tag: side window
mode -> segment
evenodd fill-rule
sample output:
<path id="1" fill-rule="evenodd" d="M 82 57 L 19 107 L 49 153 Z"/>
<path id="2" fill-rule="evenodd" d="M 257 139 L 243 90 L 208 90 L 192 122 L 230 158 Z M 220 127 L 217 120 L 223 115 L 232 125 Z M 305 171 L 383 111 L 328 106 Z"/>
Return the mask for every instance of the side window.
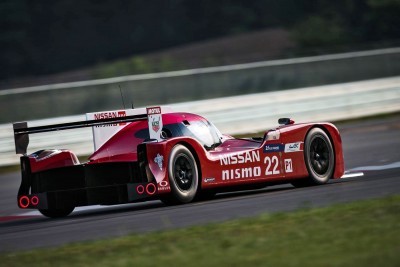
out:
<path id="1" fill-rule="evenodd" d="M 212 123 L 208 121 L 206 121 L 207 124 L 212 136 L 214 140 L 214 145 L 218 145 L 221 144 L 222 136 L 222 135 L 218 129 Z"/>
<path id="2" fill-rule="evenodd" d="M 162 133 L 161 133 L 164 139 L 170 138 L 173 137 L 182 136 L 182 133 L 180 128 L 180 124 L 167 124 L 163 126 Z M 141 129 L 134 133 L 134 136 L 137 138 L 142 139 L 144 140 L 149 139 L 149 130 L 146 126 L 146 128 Z"/>
<path id="3" fill-rule="evenodd" d="M 182 136 L 181 130 L 180 129 L 180 125 L 178 124 L 165 124 L 162 130 L 162 136 L 163 134 L 164 138 L 168 138 Z"/>

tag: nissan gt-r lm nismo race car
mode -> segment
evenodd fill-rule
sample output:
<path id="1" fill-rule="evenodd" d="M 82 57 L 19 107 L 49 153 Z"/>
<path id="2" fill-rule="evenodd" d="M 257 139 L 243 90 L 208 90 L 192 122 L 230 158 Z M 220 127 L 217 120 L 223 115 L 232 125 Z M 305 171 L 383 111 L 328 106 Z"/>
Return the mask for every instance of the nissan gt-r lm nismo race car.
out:
<path id="1" fill-rule="evenodd" d="M 329 123 L 306 123 L 296 124 L 289 118 L 279 120 L 280 127 L 266 131 L 263 137 L 243 139 L 224 135 L 210 122 L 199 115 L 187 113 L 175 112 L 166 107 L 151 107 L 146 109 L 136 109 L 93 113 L 87 114 L 86 121 L 31 127 L 25 122 L 14 123 L 14 135 L 17 154 L 23 154 L 21 161 L 22 179 L 17 198 L 19 207 L 23 209 L 37 209 L 44 215 L 50 217 L 63 217 L 71 213 L 75 207 L 90 205 L 110 205 L 159 199 L 167 204 L 187 203 L 198 199 L 212 196 L 216 193 L 229 191 L 260 188 L 270 185 L 285 183 L 301 186 L 325 184 L 329 179 L 340 178 L 344 172 L 344 166 L 340 133 L 335 126 Z M 30 134 L 92 126 L 95 150 L 86 163 L 80 163 L 74 152 L 64 149 L 45 149 L 26 155 Z"/>

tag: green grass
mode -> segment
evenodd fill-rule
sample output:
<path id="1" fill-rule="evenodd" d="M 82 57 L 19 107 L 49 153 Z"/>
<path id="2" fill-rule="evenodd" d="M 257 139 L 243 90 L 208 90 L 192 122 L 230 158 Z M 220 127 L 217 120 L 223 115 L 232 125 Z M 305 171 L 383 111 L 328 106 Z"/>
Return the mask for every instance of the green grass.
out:
<path id="1" fill-rule="evenodd" d="M 35 250 L 29 252 L 1 254 L 0 259 L 1 266 L 173 266 L 340 266 L 400 266 L 400 195 L 381 199 L 350 203 L 315 209 L 303 209 L 295 212 L 267 214 L 253 218 L 229 221 L 223 223 L 138 235 L 131 235 L 121 238 L 72 244 L 57 248 Z"/>
<path id="2" fill-rule="evenodd" d="M 20 170 L 20 165 L 10 165 L 8 166 L 0 166 L 0 174 L 4 174 L 12 172 L 20 172 L 21 168 Z"/>

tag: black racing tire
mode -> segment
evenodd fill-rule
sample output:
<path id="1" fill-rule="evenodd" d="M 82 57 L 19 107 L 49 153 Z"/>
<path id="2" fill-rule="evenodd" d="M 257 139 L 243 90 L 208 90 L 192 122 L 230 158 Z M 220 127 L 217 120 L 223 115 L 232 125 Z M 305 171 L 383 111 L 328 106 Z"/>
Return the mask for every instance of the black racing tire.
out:
<path id="1" fill-rule="evenodd" d="M 69 208 L 57 209 L 39 209 L 39 212 L 43 215 L 50 218 L 59 218 L 68 216 L 69 214 L 73 212 L 74 208 L 75 207 L 67 207 Z"/>
<path id="2" fill-rule="evenodd" d="M 313 185 L 319 185 L 327 183 L 332 177 L 334 172 L 335 164 L 335 155 L 333 147 L 329 137 L 322 129 L 318 128 L 314 128 L 309 131 L 306 137 L 304 147 L 304 152 L 305 162 L 309 175 L 309 179 L 304 179 L 293 181 L 292 184 L 296 187 L 301 187 Z"/>
<path id="3" fill-rule="evenodd" d="M 174 146 L 170 154 L 168 165 L 168 172 L 170 181 L 171 191 L 171 195 L 162 198 L 161 200 L 167 205 L 188 203 L 194 200 L 195 197 L 198 190 L 199 182 L 199 174 L 197 164 L 195 159 L 193 155 L 190 150 L 186 147 L 180 144 Z"/>

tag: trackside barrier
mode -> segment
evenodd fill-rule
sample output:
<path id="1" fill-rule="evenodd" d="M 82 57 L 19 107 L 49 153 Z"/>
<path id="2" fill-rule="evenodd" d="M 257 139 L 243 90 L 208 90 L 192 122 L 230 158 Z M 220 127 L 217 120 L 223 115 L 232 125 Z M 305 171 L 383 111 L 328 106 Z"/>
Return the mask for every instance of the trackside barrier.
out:
<path id="1" fill-rule="evenodd" d="M 176 111 L 184 111 L 201 114 L 214 123 L 223 133 L 237 134 L 263 131 L 277 126 L 277 120 L 281 117 L 290 117 L 297 122 L 318 121 L 331 121 L 354 118 L 384 113 L 400 111 L 400 76 L 397 77 L 339 84 L 253 94 L 179 103 L 170 105 Z M 31 135 L 28 153 L 45 148 L 67 148 L 79 155 L 87 155 L 93 152 L 93 144 L 91 128 L 81 128 L 79 129 Z M 12 124 L 0 124 L 0 166 L 15 164 L 19 162 L 19 156 L 15 155 Z M 85 115 L 64 117 L 41 120 L 29 121 L 29 126 L 35 126 L 85 120 Z"/>
<path id="2" fill-rule="evenodd" d="M 81 114 L 103 110 L 113 110 L 122 108 L 121 97 L 119 87 L 123 90 L 126 106 L 131 106 L 132 100 L 135 107 L 159 104 L 165 105 L 173 103 L 265 92 L 295 88 L 314 86 L 388 77 L 400 75 L 400 48 L 390 48 L 385 49 L 299 58 L 267 61 L 216 67 L 194 69 L 168 72 L 126 76 L 104 79 L 55 84 L 31 87 L 0 90 L 0 123 L 4 123 L 42 118 L 66 116 L 74 114 Z"/>

